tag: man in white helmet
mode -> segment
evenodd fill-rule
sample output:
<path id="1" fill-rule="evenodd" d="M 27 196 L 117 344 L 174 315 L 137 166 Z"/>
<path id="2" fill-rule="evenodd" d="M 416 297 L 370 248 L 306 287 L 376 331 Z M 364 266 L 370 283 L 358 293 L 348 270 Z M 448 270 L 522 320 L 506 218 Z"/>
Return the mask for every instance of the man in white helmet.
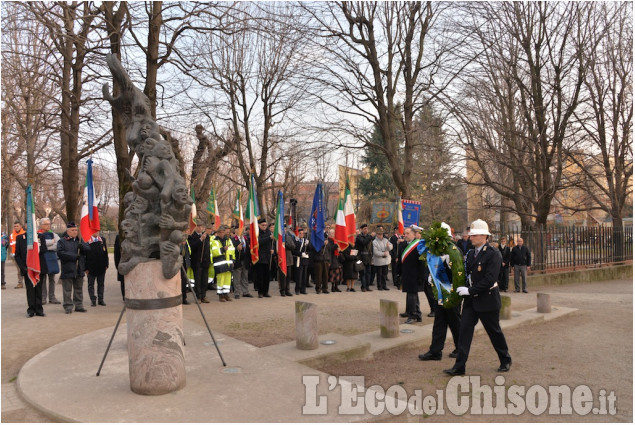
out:
<path id="1" fill-rule="evenodd" d="M 501 305 L 501 300 L 497 281 L 501 265 L 501 256 L 487 242 L 487 238 L 490 234 L 487 223 L 479 219 L 471 224 L 469 236 L 474 248 L 467 253 L 465 272 L 466 276 L 466 286 L 458 287 L 457 291 L 464 299 L 459 335 L 457 358 L 454 367 L 443 371 L 452 376 L 465 374 L 465 369 L 476 324 L 480 319 L 501 362 L 497 372 L 509 372 L 512 362 L 504 335 L 500 327 L 499 316 Z"/>

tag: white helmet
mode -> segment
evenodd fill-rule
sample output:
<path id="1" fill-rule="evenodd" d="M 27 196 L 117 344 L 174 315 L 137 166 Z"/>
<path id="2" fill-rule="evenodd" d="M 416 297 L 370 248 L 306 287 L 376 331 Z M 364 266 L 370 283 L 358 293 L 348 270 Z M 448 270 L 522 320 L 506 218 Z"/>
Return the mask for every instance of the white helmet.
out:
<path id="1" fill-rule="evenodd" d="M 452 232 L 451 228 L 447 223 L 443 222 L 441 224 L 441 228 L 447 229 L 446 230 L 447 232 L 450 237 L 452 237 Z"/>
<path id="2" fill-rule="evenodd" d="M 488 224 L 484 221 L 480 219 L 477 219 L 471 223 L 469 234 L 470 236 L 473 235 L 490 235 Z"/>

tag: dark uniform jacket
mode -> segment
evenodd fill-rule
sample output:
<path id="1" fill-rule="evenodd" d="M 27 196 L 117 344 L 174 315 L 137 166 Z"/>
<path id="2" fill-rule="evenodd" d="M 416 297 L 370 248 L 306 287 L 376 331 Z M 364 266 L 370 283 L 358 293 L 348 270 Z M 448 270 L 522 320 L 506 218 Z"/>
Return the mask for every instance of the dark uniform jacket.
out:
<path id="1" fill-rule="evenodd" d="M 419 260 L 419 254 L 416 248 L 402 261 L 402 255 L 408 244 L 405 240 L 399 244 L 398 251 L 398 260 L 397 265 L 401 278 L 402 292 L 411 292 L 409 293 L 422 292 L 424 289 L 424 283 L 427 283 L 429 272 L 423 261 Z"/>
<path id="2" fill-rule="evenodd" d="M 486 312 L 499 310 L 501 306 L 501 300 L 498 286 L 494 288 L 492 288 L 498 279 L 501 263 L 501 257 L 496 249 L 485 243 L 476 257 L 474 256 L 476 249 L 468 251 L 465 270 L 466 274 L 466 279 L 471 277 L 471 286 L 466 280 L 466 286 L 468 286 L 470 295 L 465 297 L 465 302 L 472 302 L 474 310 L 478 312 Z"/>
<path id="3" fill-rule="evenodd" d="M 502 263 L 504 263 L 505 264 L 501 266 L 504 268 L 510 268 L 511 251 L 508 245 L 504 246 L 506 247 L 499 246 L 499 250 L 501 254 L 502 258 Z"/>
<path id="4" fill-rule="evenodd" d="M 259 255 L 258 264 L 270 264 L 273 256 L 271 253 L 271 250 L 273 245 L 273 241 L 271 238 L 272 232 L 267 228 L 267 229 L 259 231 L 258 241 L 259 245 Z"/>
<path id="5" fill-rule="evenodd" d="M 65 232 L 58 242 L 57 249 L 57 255 L 60 260 L 61 266 L 61 270 L 60 279 L 74 279 L 84 276 L 85 266 L 85 252 L 89 249 L 88 244 L 80 242 L 78 237 L 72 238 Z"/>
<path id="6" fill-rule="evenodd" d="M 20 270 L 22 275 L 26 277 L 28 271 L 26 262 L 27 256 L 27 250 L 26 233 L 22 233 L 17 236 L 15 242 L 15 260 Z"/>
<path id="7" fill-rule="evenodd" d="M 242 243 L 238 235 L 232 237 L 232 241 L 236 250 L 235 253 L 234 269 L 238 269 L 243 266 L 248 267 L 251 265 L 251 256 L 249 248 L 249 236 L 243 236 L 244 241 L 243 246 L 239 251 L 237 247 Z"/>
<path id="8" fill-rule="evenodd" d="M 85 268 L 91 276 L 97 276 L 105 273 L 107 268 L 109 265 L 109 261 L 107 247 L 105 240 L 102 239 L 101 241 L 89 242 L 89 249 L 86 253 Z"/>
<path id="9" fill-rule="evenodd" d="M 371 253 L 372 246 L 372 242 L 373 238 L 370 233 L 366 235 L 360 234 L 356 236 L 355 243 L 355 247 L 358 251 L 358 259 L 362 261 L 365 266 L 371 265 L 372 257 L 372 251 Z"/>
<path id="10" fill-rule="evenodd" d="M 209 234 L 202 242 L 200 238 L 201 234 L 194 232 L 188 237 L 188 242 L 190 249 L 190 255 L 191 267 L 194 269 L 206 269 L 211 265 L 210 250 L 210 238 Z"/>

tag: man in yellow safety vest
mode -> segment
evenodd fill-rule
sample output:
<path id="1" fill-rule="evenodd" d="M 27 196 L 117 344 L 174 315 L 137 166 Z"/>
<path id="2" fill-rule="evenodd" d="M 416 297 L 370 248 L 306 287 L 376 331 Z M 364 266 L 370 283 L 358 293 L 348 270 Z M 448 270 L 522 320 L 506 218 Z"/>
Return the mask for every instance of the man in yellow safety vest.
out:
<path id="1" fill-rule="evenodd" d="M 217 292 L 220 302 L 233 301 L 229 296 L 231 285 L 231 279 L 233 267 L 233 261 L 235 258 L 235 248 L 230 238 L 227 234 L 227 227 L 222 225 L 217 231 L 211 242 L 211 257 L 216 279 Z"/>

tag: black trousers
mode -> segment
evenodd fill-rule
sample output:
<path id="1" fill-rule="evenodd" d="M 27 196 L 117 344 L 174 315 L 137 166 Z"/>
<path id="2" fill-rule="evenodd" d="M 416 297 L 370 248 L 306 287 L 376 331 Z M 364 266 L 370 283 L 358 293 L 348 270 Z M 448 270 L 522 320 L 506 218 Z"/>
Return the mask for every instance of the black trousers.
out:
<path id="1" fill-rule="evenodd" d="M 28 307 L 27 312 L 30 315 L 43 315 L 42 296 L 42 287 L 39 283 L 34 287 L 29 277 L 25 275 L 24 282 L 26 289 Z"/>
<path id="2" fill-rule="evenodd" d="M 386 288 L 388 265 L 383 265 L 385 266 L 374 266 L 376 272 L 377 280 L 377 288 Z"/>
<path id="3" fill-rule="evenodd" d="M 439 303 L 434 299 L 434 295 L 432 287 L 428 282 L 424 282 L 424 292 L 430 308 L 430 311 L 433 312 L 435 311 L 435 306 Z"/>
<path id="4" fill-rule="evenodd" d="M 256 263 L 253 268 L 253 272 L 254 285 L 257 290 L 259 295 L 263 295 L 268 294 L 269 290 L 270 279 L 270 265 L 266 263 Z"/>
<path id="5" fill-rule="evenodd" d="M 400 277 L 398 273 L 396 261 L 393 261 L 391 267 L 392 279 L 393 283 L 396 287 L 400 287 Z"/>
<path id="6" fill-rule="evenodd" d="M 460 313 L 459 306 L 447 309 L 442 306 L 437 304 L 434 310 L 435 315 L 432 333 L 432 340 L 429 351 L 433 353 L 441 353 L 444 347 L 447 334 L 447 329 L 450 328 L 455 347 L 458 348 L 459 340 L 459 333 L 461 317 Z"/>
<path id="7" fill-rule="evenodd" d="M 278 276 L 279 290 L 281 294 L 283 293 L 290 292 L 290 283 L 292 279 L 293 271 L 293 266 L 287 266 L 286 268 L 287 274 L 282 273 L 280 267 L 277 268 L 278 272 Z"/>
<path id="8" fill-rule="evenodd" d="M 463 307 L 459 335 L 458 355 L 454 367 L 458 369 L 465 370 L 465 366 L 468 358 L 474 332 L 474 328 L 479 320 L 481 321 L 499 358 L 500 364 L 511 363 L 511 358 L 508 351 L 507 344 L 499 323 L 499 310 L 487 312 L 475 312 L 471 299 L 465 299 Z"/>
<path id="9" fill-rule="evenodd" d="M 306 287 L 308 279 L 308 265 L 301 265 L 295 268 L 295 293 L 306 293 Z"/>
<path id="10" fill-rule="evenodd" d="M 88 289 L 88 293 L 92 303 L 94 303 L 98 300 L 103 303 L 104 297 L 104 290 L 105 272 L 99 275 L 94 275 L 88 274 L 88 283 L 87 287 Z M 95 295 L 95 280 L 97 283 L 97 298 Z"/>
<path id="11" fill-rule="evenodd" d="M 208 285 L 209 265 L 202 265 L 196 268 L 193 268 L 193 272 L 195 281 L 195 293 L 198 298 L 202 300 L 206 295 Z"/>
<path id="12" fill-rule="evenodd" d="M 501 291 L 506 291 L 508 290 L 510 269 L 509 267 L 501 267 L 500 271 L 499 280 L 500 287 Z"/>
<path id="13" fill-rule="evenodd" d="M 409 318 L 420 319 L 422 318 L 422 312 L 421 314 L 418 292 L 406 292 L 406 312 Z"/>
<path id="14" fill-rule="evenodd" d="M 315 285 L 316 293 L 319 293 L 323 291 L 328 291 L 327 287 L 328 281 L 328 276 L 330 263 L 326 262 L 315 262 L 314 265 L 314 281 Z"/>

